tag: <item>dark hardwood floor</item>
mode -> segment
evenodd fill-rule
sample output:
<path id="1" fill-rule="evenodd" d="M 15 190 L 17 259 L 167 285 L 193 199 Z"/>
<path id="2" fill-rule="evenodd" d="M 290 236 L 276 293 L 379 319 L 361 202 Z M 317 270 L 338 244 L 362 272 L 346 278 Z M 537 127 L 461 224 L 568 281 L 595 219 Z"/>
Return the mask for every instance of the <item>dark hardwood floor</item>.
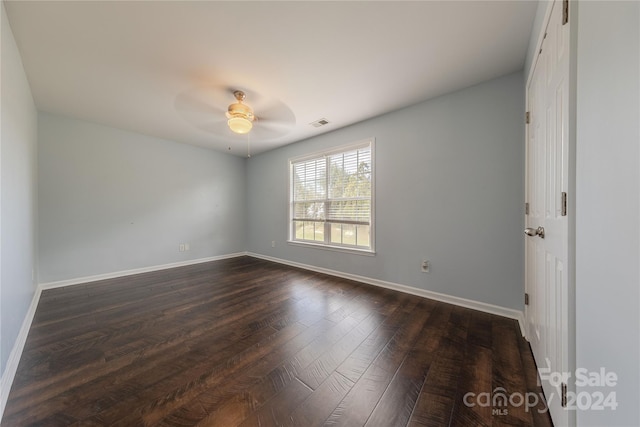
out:
<path id="1" fill-rule="evenodd" d="M 514 320 L 248 257 L 238 258 L 43 291 L 3 417 L 2 426 L 135 426 L 154 425 L 177 426 L 434 426 L 551 425 L 542 404 L 530 409 L 519 398 L 539 396 L 535 366 L 528 346 Z M 500 394 L 512 402 L 504 407 Z"/>

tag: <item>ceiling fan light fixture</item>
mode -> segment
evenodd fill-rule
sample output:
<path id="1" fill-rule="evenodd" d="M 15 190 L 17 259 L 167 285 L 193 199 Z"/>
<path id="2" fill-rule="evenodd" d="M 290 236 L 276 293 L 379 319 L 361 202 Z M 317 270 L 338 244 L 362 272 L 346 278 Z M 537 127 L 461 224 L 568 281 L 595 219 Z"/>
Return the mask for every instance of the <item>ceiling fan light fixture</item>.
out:
<path id="1" fill-rule="evenodd" d="M 226 115 L 229 118 L 228 123 L 229 128 L 235 133 L 240 134 L 247 134 L 252 128 L 252 123 L 255 118 L 250 107 L 242 103 L 245 98 L 244 92 L 238 90 L 233 92 L 237 102 L 229 105 Z"/>
<path id="2" fill-rule="evenodd" d="M 231 130 L 235 133 L 240 134 L 246 134 L 251 131 L 253 125 L 251 121 L 246 118 L 239 116 L 231 117 L 228 121 L 228 125 Z"/>

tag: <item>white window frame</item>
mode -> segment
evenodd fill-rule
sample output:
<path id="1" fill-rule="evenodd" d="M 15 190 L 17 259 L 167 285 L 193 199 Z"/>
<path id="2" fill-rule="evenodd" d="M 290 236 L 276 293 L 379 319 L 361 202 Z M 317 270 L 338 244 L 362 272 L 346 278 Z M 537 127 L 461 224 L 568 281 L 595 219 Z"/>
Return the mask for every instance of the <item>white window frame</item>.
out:
<path id="1" fill-rule="evenodd" d="M 287 242 L 290 244 L 359 254 L 364 255 L 375 255 L 375 176 L 376 172 L 375 157 L 375 138 L 368 138 L 368 139 L 345 145 L 333 147 L 329 149 L 316 152 L 288 159 L 288 170 L 289 174 L 288 181 L 289 191 L 288 206 L 288 225 L 289 233 Z M 324 157 L 327 158 L 332 155 L 355 150 L 355 149 L 369 147 L 371 155 L 371 186 L 369 236 L 370 245 L 368 248 L 348 245 L 335 244 L 330 241 L 330 232 L 326 232 L 331 223 L 327 221 L 325 223 L 325 242 L 305 240 L 300 240 L 295 238 L 294 214 L 294 187 L 293 182 L 294 164 L 301 162 Z M 325 200 L 328 200 L 328 192 Z"/>

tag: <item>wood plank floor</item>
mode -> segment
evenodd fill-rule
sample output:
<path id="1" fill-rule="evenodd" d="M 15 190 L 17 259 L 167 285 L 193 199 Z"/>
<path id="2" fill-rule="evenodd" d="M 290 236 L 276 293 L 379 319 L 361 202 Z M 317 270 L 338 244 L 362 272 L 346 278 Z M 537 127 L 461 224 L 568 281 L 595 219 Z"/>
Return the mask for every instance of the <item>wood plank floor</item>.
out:
<path id="1" fill-rule="evenodd" d="M 542 405 L 528 409 L 518 397 L 539 396 L 536 371 L 529 347 L 514 320 L 248 257 L 238 258 L 43 291 L 2 420 L 2 426 L 371 426 L 444 426 L 551 425 Z M 504 407 L 499 394 L 514 398 Z"/>

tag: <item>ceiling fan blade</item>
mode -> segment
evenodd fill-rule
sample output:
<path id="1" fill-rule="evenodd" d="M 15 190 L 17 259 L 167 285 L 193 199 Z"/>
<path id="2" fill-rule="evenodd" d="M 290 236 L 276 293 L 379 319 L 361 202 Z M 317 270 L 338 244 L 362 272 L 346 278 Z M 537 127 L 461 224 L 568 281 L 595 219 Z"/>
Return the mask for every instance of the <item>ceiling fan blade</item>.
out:
<path id="1" fill-rule="evenodd" d="M 282 102 L 278 100 L 272 99 L 273 100 L 268 100 L 259 104 L 254 107 L 254 112 L 261 121 L 266 121 L 282 123 L 292 127 L 296 124 L 295 116 L 291 110 Z"/>
<path id="2" fill-rule="evenodd" d="M 174 102 L 175 109 L 184 120 L 193 126 L 206 132 L 215 134 L 219 134 L 226 131 L 227 126 L 225 113 L 227 109 L 222 109 L 216 100 L 215 91 L 202 89 L 192 90 L 178 94 Z"/>
<path id="3" fill-rule="evenodd" d="M 296 121 L 293 112 L 281 101 L 274 99 L 261 99 L 254 109 L 257 119 L 254 125 L 256 139 L 263 139 L 268 140 L 283 136 L 290 132 L 295 125 Z"/>
<path id="4" fill-rule="evenodd" d="M 288 132 L 292 127 L 289 123 L 271 120 L 260 119 L 255 122 L 255 126 L 258 126 L 263 129 L 267 130 L 271 132 Z"/>
<path id="5" fill-rule="evenodd" d="M 274 123 L 270 123 L 256 122 L 253 127 L 251 131 L 252 138 L 255 140 L 271 140 L 285 135 L 291 130 L 290 126 L 284 124 Z"/>
<path id="6" fill-rule="evenodd" d="M 229 128 L 226 120 L 216 121 L 217 120 L 212 120 L 207 122 L 203 122 L 197 126 L 200 129 L 213 134 L 223 136 L 228 136 L 230 137 L 234 135 Z"/>
<path id="7" fill-rule="evenodd" d="M 223 116 L 227 108 L 223 108 L 205 93 L 186 92 L 178 95 L 175 100 L 174 107 L 179 111 L 191 111 L 209 114 L 213 116 L 222 114 Z"/>

